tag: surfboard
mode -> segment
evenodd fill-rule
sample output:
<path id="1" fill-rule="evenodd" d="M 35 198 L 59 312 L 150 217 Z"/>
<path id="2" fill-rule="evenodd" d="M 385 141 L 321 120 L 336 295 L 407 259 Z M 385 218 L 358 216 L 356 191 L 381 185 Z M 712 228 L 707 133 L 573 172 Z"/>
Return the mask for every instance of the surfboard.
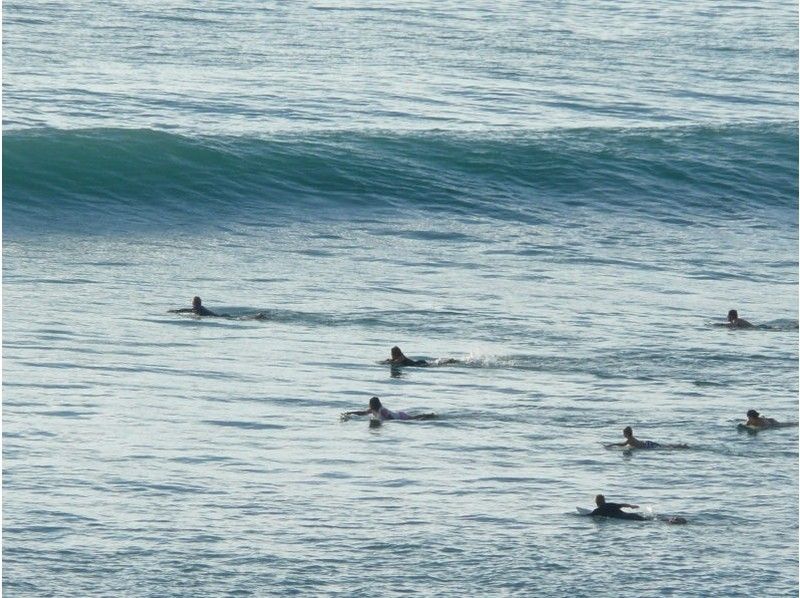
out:
<path id="1" fill-rule="evenodd" d="M 666 515 L 660 516 L 648 516 L 644 515 L 647 520 L 651 520 L 655 519 L 664 522 L 668 524 L 686 524 L 687 520 L 683 517 Z M 586 516 L 590 516 L 593 510 L 581 507 L 576 507 L 576 510 L 579 515 Z"/>
<path id="2" fill-rule="evenodd" d="M 761 428 L 741 423 L 737 425 L 737 430 L 740 431 L 747 432 L 753 434 L 758 432 L 765 428 Z"/>

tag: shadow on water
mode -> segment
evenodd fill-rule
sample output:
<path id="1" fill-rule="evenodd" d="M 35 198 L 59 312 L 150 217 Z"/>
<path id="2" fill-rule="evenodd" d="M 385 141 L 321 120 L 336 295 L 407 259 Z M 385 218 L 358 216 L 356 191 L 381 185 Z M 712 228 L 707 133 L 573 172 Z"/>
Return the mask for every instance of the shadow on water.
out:
<path id="1" fill-rule="evenodd" d="M 203 423 L 223 427 L 231 427 L 240 429 L 255 430 L 271 430 L 284 429 L 288 426 L 277 424 L 269 424 L 256 422 L 246 421 L 211 420 L 203 420 Z"/>
<path id="2" fill-rule="evenodd" d="M 773 331 L 798 331 L 800 327 L 797 320 L 787 319 L 777 319 L 756 326 L 756 330 Z"/>

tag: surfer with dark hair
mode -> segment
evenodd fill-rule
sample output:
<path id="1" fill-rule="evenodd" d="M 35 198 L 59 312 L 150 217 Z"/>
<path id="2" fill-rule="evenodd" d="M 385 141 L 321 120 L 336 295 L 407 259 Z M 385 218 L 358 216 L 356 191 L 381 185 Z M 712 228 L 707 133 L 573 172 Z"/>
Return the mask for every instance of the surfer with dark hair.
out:
<path id="1" fill-rule="evenodd" d="M 755 326 L 746 320 L 739 318 L 737 310 L 733 309 L 728 311 L 727 319 L 728 323 L 727 326 L 732 329 L 737 328 L 743 329 L 754 328 Z"/>
<path id="2" fill-rule="evenodd" d="M 410 415 L 402 411 L 393 412 L 383 406 L 380 400 L 376 395 L 370 398 L 368 409 L 363 410 L 346 412 L 342 413 L 341 418 L 345 420 L 354 415 L 362 416 L 369 415 L 376 419 L 381 421 L 386 420 L 423 420 L 436 418 L 436 413 L 430 413 L 415 415 Z"/>
<path id="3" fill-rule="evenodd" d="M 172 310 L 169 310 L 169 313 L 192 313 L 199 316 L 210 316 L 219 317 L 219 315 L 213 312 L 202 306 L 202 302 L 200 296 L 195 296 L 192 301 L 192 307 Z"/>
<path id="4" fill-rule="evenodd" d="M 413 360 L 405 356 L 398 346 L 391 347 L 391 358 L 383 362 L 395 366 L 401 366 L 424 367 L 430 364 L 424 360 Z"/>
<path id="5" fill-rule="evenodd" d="M 744 426 L 748 428 L 757 429 L 763 429 L 798 426 L 798 422 L 785 422 L 781 423 L 774 419 L 761 416 L 758 411 L 751 409 L 747 411 L 747 420 L 745 424 L 740 424 L 740 426 Z"/>
<path id="6" fill-rule="evenodd" d="M 778 421 L 772 418 L 762 417 L 757 410 L 752 409 L 747 411 L 747 420 L 745 425 L 752 427 L 765 429 L 771 427 L 776 427 L 780 425 Z"/>
<path id="7" fill-rule="evenodd" d="M 604 495 L 598 494 L 595 499 L 597 507 L 588 514 L 594 517 L 604 517 L 629 520 L 644 521 L 649 519 L 637 513 L 633 513 L 622 511 L 623 508 L 638 509 L 638 505 L 634 505 L 621 503 L 614 503 L 606 502 Z M 679 516 L 660 516 L 662 517 L 653 517 L 670 524 L 686 524 L 688 520 Z"/>
<path id="8" fill-rule="evenodd" d="M 688 445 L 682 444 L 662 445 L 653 441 L 643 441 L 634 437 L 631 426 L 628 426 L 623 429 L 623 436 L 627 439 L 621 443 L 611 443 L 606 445 L 606 449 L 617 446 L 627 446 L 631 448 L 644 449 L 669 448 L 688 448 Z"/>
<path id="9" fill-rule="evenodd" d="M 595 499 L 597 507 L 589 514 L 592 516 L 599 516 L 622 519 L 637 520 L 645 520 L 646 518 L 639 514 L 621 511 L 623 508 L 638 509 L 638 505 L 619 503 L 614 503 L 606 502 L 604 495 L 598 494 Z"/>

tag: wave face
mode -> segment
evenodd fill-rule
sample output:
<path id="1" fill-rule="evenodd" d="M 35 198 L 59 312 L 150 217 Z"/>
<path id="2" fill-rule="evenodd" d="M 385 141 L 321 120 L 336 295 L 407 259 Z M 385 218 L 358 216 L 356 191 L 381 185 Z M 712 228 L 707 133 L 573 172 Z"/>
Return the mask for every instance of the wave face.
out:
<path id="1" fill-rule="evenodd" d="M 159 131 L 119 129 L 13 131 L 4 133 L 3 213 L 6 231 L 44 230 L 121 231 L 141 226 L 220 225 L 230 221 L 268 222 L 276 218 L 313 218 L 373 210 L 432 211 L 488 218 L 545 221 L 568 210 L 593 209 L 666 218 L 715 218 L 756 211 L 797 220 L 797 122 L 788 124 L 624 130 L 589 129 L 493 136 L 426 134 L 331 133 L 281 138 L 187 137 Z"/>

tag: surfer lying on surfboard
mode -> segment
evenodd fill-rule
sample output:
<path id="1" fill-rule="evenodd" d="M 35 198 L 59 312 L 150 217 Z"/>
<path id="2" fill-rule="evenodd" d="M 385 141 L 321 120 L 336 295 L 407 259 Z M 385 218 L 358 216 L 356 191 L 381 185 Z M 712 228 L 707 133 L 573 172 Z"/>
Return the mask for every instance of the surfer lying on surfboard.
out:
<path id="1" fill-rule="evenodd" d="M 199 296 L 195 296 L 192 301 L 192 308 L 185 308 L 170 310 L 168 310 L 168 313 L 192 313 L 199 316 L 210 316 L 219 317 L 219 315 L 202 306 L 201 298 Z"/>
<path id="2" fill-rule="evenodd" d="M 628 446 L 631 448 L 644 449 L 667 448 L 690 448 L 685 444 L 678 444 L 662 445 L 653 441 L 643 441 L 634 437 L 631 426 L 628 426 L 623 429 L 623 434 L 626 439 L 623 443 L 612 443 L 605 445 L 608 448 L 619 446 Z"/>
<path id="3" fill-rule="evenodd" d="M 597 507 L 592 512 L 585 513 L 593 517 L 604 517 L 620 519 L 643 521 L 649 519 L 639 514 L 622 511 L 623 508 L 638 509 L 639 505 L 635 505 L 620 503 L 614 503 L 606 502 L 604 495 L 598 494 L 595 499 Z M 668 523 L 675 524 L 684 524 L 688 522 L 682 517 L 670 517 L 663 520 Z M 579 512 L 584 513 L 586 510 L 578 508 Z"/>
<path id="4" fill-rule="evenodd" d="M 243 313 L 235 315 L 231 314 L 221 314 L 213 312 L 204 307 L 199 296 L 195 296 L 192 301 L 192 308 L 185 308 L 168 310 L 167 313 L 190 314 L 198 316 L 215 317 L 233 320 L 265 320 L 269 319 L 269 315 L 265 311 L 260 311 L 252 313 Z"/>
<path id="5" fill-rule="evenodd" d="M 414 367 L 426 367 L 434 365 L 438 366 L 445 365 L 449 365 L 461 363 L 459 360 L 450 358 L 446 359 L 436 359 L 430 362 L 425 360 L 414 360 L 407 357 L 398 346 L 391 347 L 391 357 L 381 363 L 389 364 L 393 367 L 407 366 Z"/>
<path id="6" fill-rule="evenodd" d="M 424 360 L 413 360 L 405 356 L 398 346 L 391 347 L 391 358 L 384 361 L 384 362 L 393 366 L 401 366 L 424 367 L 430 364 Z"/>
<path id="7" fill-rule="evenodd" d="M 604 495 L 598 494 L 595 499 L 597 507 L 589 514 L 592 516 L 601 516 L 621 519 L 642 520 L 646 519 L 639 514 L 621 511 L 623 508 L 638 509 L 638 505 L 619 503 L 614 503 L 606 502 Z"/>
<path id="8" fill-rule="evenodd" d="M 414 415 L 410 415 L 402 411 L 393 412 L 383 406 L 379 398 L 374 395 L 369 402 L 369 406 L 366 410 L 345 412 L 341 414 L 341 418 L 345 420 L 354 415 L 364 416 L 369 415 L 376 419 L 381 421 L 386 420 L 419 420 L 432 419 L 436 417 L 436 413 L 430 413 Z"/>
<path id="9" fill-rule="evenodd" d="M 729 328 L 734 329 L 741 329 L 754 328 L 755 326 L 743 318 L 739 318 L 737 310 L 733 309 L 728 311 L 727 319 L 728 323 L 726 324 Z"/>
<path id="10" fill-rule="evenodd" d="M 763 429 L 784 427 L 797 426 L 799 422 L 786 422 L 782 423 L 772 418 L 763 417 L 756 410 L 752 409 L 747 412 L 747 421 L 743 424 L 738 424 L 741 426 L 753 429 Z"/>

